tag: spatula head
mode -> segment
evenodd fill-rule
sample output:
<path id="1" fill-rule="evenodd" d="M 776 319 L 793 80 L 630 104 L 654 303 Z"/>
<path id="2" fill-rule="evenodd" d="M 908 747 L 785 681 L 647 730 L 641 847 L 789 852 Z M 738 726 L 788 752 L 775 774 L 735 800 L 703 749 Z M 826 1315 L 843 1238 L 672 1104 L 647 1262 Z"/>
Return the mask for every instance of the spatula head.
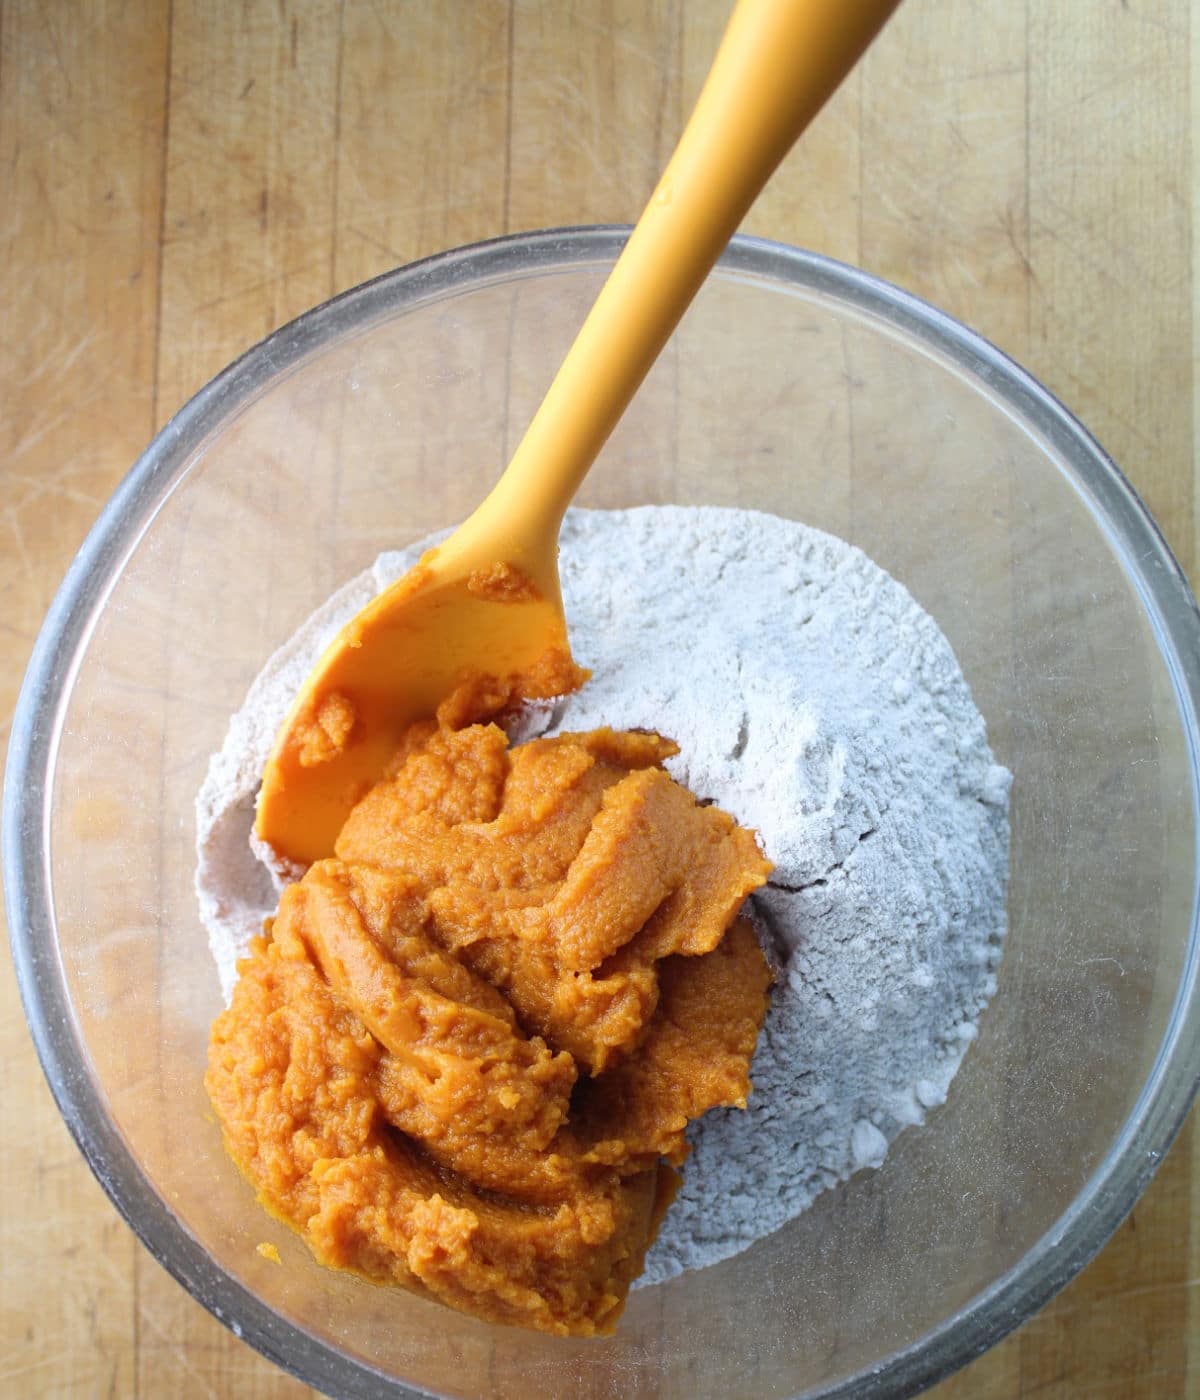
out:
<path id="1" fill-rule="evenodd" d="M 333 854 L 335 839 L 352 807 L 382 775 L 407 726 L 430 715 L 465 681 L 491 676 L 510 700 L 549 698 L 577 688 L 586 675 L 572 663 L 555 568 L 537 579 L 520 566 L 456 549 L 452 540 L 426 554 L 417 566 L 371 602 L 334 639 L 310 675 L 283 724 L 263 774 L 255 833 L 285 859 L 302 866 Z"/>

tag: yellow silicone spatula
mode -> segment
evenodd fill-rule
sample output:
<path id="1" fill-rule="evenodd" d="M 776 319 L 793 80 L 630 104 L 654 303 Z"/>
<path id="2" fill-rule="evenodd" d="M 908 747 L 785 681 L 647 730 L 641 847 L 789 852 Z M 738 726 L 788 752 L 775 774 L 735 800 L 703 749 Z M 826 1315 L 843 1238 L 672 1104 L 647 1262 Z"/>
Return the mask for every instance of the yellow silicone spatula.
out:
<path id="1" fill-rule="evenodd" d="M 466 672 L 527 677 L 520 693 L 529 699 L 561 692 L 572 671 L 557 571 L 557 538 L 563 514 L 584 476 L 708 273 L 767 179 L 879 30 L 899 0 L 739 0 L 689 123 L 649 203 L 501 479 L 477 510 L 454 534 L 364 609 L 334 640 L 306 681 L 281 729 L 263 775 L 255 830 L 279 855 L 303 865 L 328 855 L 351 807 L 379 776 L 408 724 L 433 712 Z"/>

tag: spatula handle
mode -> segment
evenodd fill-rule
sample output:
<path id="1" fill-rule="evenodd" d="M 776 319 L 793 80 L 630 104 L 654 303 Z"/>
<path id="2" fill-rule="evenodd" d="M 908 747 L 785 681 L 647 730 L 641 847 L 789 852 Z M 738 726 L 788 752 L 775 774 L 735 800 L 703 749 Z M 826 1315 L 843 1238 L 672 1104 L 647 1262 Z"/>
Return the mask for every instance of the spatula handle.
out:
<path id="1" fill-rule="evenodd" d="M 553 536 L 578 486 L 701 285 L 771 173 L 857 61 L 899 0 L 739 0 L 696 106 L 663 176 L 498 485 L 478 513 L 511 509 Z"/>

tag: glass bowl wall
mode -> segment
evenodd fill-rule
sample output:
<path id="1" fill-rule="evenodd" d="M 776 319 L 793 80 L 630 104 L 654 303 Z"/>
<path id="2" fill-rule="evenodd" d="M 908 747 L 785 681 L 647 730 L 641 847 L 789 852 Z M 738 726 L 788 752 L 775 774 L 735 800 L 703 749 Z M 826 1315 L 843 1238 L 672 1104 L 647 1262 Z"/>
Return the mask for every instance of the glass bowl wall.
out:
<path id="1" fill-rule="evenodd" d="M 336 587 L 377 555 L 461 518 L 495 479 L 620 247 L 622 230 L 577 230 L 506 239 L 405 268 L 313 311 L 249 353 L 182 410 L 138 462 L 79 555 L 45 627 L 21 698 L 7 776 L 4 847 L 10 922 L 28 1015 L 60 1107 L 102 1182 L 156 1256 L 238 1333 L 312 1383 L 344 1396 L 423 1391 L 466 1397 L 699 1396 L 900 1393 L 960 1363 L 1027 1315 L 1099 1247 L 1143 1186 L 1191 1100 L 1197 1074 L 1194 974 L 1196 612 L 1186 585 L 1134 494 L 1093 442 L 1033 381 L 976 337 L 925 305 L 855 271 L 781 246 L 736 239 L 585 484 L 579 503 L 607 507 L 666 502 L 751 507 L 805 520 L 854 542 L 904 583 L 947 633 L 987 722 L 994 752 L 1014 773 L 1010 930 L 996 995 L 945 1106 L 896 1142 L 881 1171 L 861 1174 L 772 1237 L 727 1263 L 635 1294 L 614 1338 L 581 1343 L 501 1330 L 318 1268 L 289 1231 L 265 1217 L 224 1152 L 201 1086 L 207 1031 L 220 997 L 192 891 L 195 789 L 250 681 L 269 653 Z M 279 1246 L 282 1268 L 255 1253 L 265 1239 Z"/>

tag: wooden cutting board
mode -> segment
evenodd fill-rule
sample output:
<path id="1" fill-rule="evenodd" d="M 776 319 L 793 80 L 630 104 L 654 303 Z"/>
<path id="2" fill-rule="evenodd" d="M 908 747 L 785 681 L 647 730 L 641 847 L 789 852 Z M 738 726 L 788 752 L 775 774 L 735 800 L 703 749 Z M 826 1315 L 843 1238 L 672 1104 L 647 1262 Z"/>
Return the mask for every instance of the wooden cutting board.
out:
<path id="1" fill-rule="evenodd" d="M 727 10 L 721 0 L 128 0 L 1 0 L 0 15 L 0 713 L 5 735 L 31 643 L 66 566 L 106 497 L 154 430 L 217 369 L 269 330 L 332 293 L 425 253 L 510 230 L 635 219 L 700 83 Z M 1186 569 L 1196 562 L 1193 225 L 1197 189 L 1192 95 L 1200 61 L 1187 0 L 911 0 L 754 209 L 746 230 L 821 250 L 898 282 L 966 320 L 1032 369 L 1095 431 L 1146 497 Z M 39 1074 L 7 963 L 0 979 L 0 1394 L 289 1397 L 305 1391 L 211 1320 L 142 1249 L 116 1215 L 68 1139 Z M 1037 1318 L 937 1392 L 948 1397 L 1171 1397 L 1200 1392 L 1200 1170 L 1189 1125 L 1134 1214 L 1095 1263 Z"/>

